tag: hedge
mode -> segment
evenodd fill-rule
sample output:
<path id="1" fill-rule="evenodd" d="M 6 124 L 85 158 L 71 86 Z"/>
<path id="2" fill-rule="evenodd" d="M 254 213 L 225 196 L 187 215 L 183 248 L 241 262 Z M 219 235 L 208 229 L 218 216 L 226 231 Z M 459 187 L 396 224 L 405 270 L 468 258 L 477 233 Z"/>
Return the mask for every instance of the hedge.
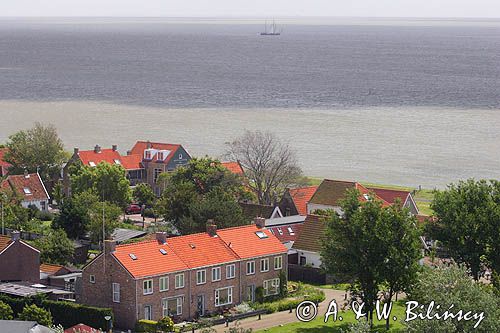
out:
<path id="1" fill-rule="evenodd" d="M 276 312 L 289 310 L 291 308 L 296 308 L 302 301 L 307 300 L 317 303 L 322 302 L 325 298 L 325 294 L 322 292 L 310 296 L 292 299 L 283 299 L 272 302 L 258 303 L 254 303 L 251 305 L 254 309 L 259 310 L 265 310 L 268 314 Z"/>
<path id="2" fill-rule="evenodd" d="M 142 319 L 137 322 L 135 326 L 135 331 L 138 332 L 156 332 L 157 321 L 149 320 Z"/>
<path id="3" fill-rule="evenodd" d="M 14 313 L 14 317 L 17 317 L 22 311 L 25 305 L 29 305 L 34 304 L 45 309 L 50 311 L 52 315 L 55 325 L 60 324 L 64 327 L 70 327 L 82 323 L 95 328 L 107 328 L 107 323 L 104 317 L 109 316 L 113 317 L 112 309 L 106 308 L 100 308 L 64 301 L 54 301 L 45 299 L 41 297 L 14 298 L 0 293 L 0 300 L 10 305 Z"/>

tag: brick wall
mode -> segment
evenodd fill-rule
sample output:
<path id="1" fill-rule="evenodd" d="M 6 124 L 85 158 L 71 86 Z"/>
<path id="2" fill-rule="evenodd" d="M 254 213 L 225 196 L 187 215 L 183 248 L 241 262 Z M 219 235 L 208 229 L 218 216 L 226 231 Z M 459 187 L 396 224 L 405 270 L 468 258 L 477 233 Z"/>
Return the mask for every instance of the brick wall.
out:
<path id="1" fill-rule="evenodd" d="M 37 283 L 40 279 L 40 255 L 38 251 L 20 241 L 16 241 L 5 250 L 0 256 L 0 281 L 28 281 Z"/>

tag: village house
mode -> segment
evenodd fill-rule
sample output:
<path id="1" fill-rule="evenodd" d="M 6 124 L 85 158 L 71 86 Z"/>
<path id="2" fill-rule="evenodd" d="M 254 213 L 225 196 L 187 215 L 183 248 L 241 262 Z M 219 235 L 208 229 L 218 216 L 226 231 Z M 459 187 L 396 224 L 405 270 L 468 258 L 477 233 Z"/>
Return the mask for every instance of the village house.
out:
<path id="1" fill-rule="evenodd" d="M 251 301 L 255 299 L 256 288 L 262 287 L 264 296 L 279 294 L 280 273 L 286 274 L 287 260 L 287 250 L 273 234 L 265 228 L 265 219 L 256 219 L 255 224 L 218 230 L 212 222 L 207 222 L 207 232 L 183 236 L 169 237 L 164 233 L 157 233 L 155 240 L 119 245 L 112 241 L 106 241 L 104 251 L 83 269 L 81 303 L 97 306 L 113 308 L 116 325 L 121 328 L 133 328 L 136 322 L 141 319 L 158 320 L 165 316 L 171 316 L 177 321 L 220 312 L 247 300 Z"/>
<path id="2" fill-rule="evenodd" d="M 279 204 L 280 209 L 284 216 L 289 216 L 298 215 L 307 216 L 307 204 L 310 200 L 316 191 L 319 186 L 307 186 L 298 188 L 288 189 L 285 191 Z"/>
<path id="3" fill-rule="evenodd" d="M 306 216 L 298 215 L 293 215 L 291 216 L 279 217 L 267 219 L 265 223 L 270 232 L 274 235 L 289 249 L 290 249 L 298 237 L 302 229 Z"/>
<path id="4" fill-rule="evenodd" d="M 21 205 L 26 208 L 31 206 L 35 207 L 41 211 L 47 211 L 50 197 L 38 173 L 26 173 L 22 175 L 8 175 L 6 179 L 0 183 L 0 191 L 13 193 L 21 198 Z"/>
<path id="5" fill-rule="evenodd" d="M 40 278 L 40 273 L 39 269 L 40 265 L 40 251 L 36 249 L 20 239 L 20 233 L 17 231 L 12 231 L 11 238 L 0 234 L 0 281 L 29 281 L 34 283 L 38 283 Z"/>
<path id="6" fill-rule="evenodd" d="M 410 191 L 390 189 L 381 188 L 373 187 L 367 187 L 368 190 L 374 192 L 377 196 L 381 198 L 390 204 L 396 204 L 398 201 L 400 208 L 407 208 L 412 215 L 416 216 L 420 214 L 416 203 L 411 192 Z"/>

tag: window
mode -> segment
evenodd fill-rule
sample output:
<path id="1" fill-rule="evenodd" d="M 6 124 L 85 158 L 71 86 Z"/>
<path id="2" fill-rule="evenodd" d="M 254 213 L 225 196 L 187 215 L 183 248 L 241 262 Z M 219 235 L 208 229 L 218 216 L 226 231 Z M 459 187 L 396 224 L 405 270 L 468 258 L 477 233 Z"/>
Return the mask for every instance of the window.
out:
<path id="1" fill-rule="evenodd" d="M 275 278 L 275 279 L 266 280 L 263 282 L 264 296 L 277 295 L 279 292 L 279 288 L 280 280 L 279 278 Z"/>
<path id="2" fill-rule="evenodd" d="M 169 290 L 169 277 L 167 276 L 163 277 L 160 277 L 159 280 L 159 291 L 161 292 Z"/>
<path id="3" fill-rule="evenodd" d="M 25 187 L 26 188 L 23 188 L 24 193 L 27 195 L 28 195 L 32 194 L 31 190 L 29 188 Z"/>
<path id="4" fill-rule="evenodd" d="M 95 162 L 91 161 L 88 162 L 91 167 L 95 167 L 96 166 Z"/>
<path id="5" fill-rule="evenodd" d="M 152 294 L 153 292 L 153 280 L 144 280 L 143 283 L 143 294 L 145 295 Z"/>
<path id="6" fill-rule="evenodd" d="M 114 159 L 114 163 L 117 165 L 121 165 L 121 161 L 117 159 Z"/>
<path id="7" fill-rule="evenodd" d="M 278 257 L 274 257 L 274 269 L 277 270 L 282 269 L 282 256 L 276 256 Z"/>
<path id="8" fill-rule="evenodd" d="M 152 320 L 152 307 L 151 305 L 147 305 L 145 306 L 144 307 L 144 319 L 147 320 Z"/>
<path id="9" fill-rule="evenodd" d="M 269 258 L 264 258 L 266 259 L 261 259 L 260 266 L 260 270 L 261 272 L 265 272 L 269 271 Z"/>
<path id="10" fill-rule="evenodd" d="M 212 281 L 220 281 L 221 279 L 221 267 L 216 267 L 212 268 Z"/>
<path id="11" fill-rule="evenodd" d="M 197 285 L 204 284 L 206 283 L 206 270 L 198 270 L 196 274 L 196 281 Z"/>
<path id="12" fill-rule="evenodd" d="M 178 159 L 181 160 L 182 160 L 183 156 L 180 152 Z"/>
<path id="13" fill-rule="evenodd" d="M 279 235 L 283 235 L 283 232 L 281 228 L 277 228 Z"/>
<path id="14" fill-rule="evenodd" d="M 182 297 L 174 297 L 170 298 L 166 298 L 162 300 L 162 315 L 163 317 L 175 315 L 182 315 L 182 311 L 183 299 Z"/>
<path id="15" fill-rule="evenodd" d="M 157 155 L 157 160 L 163 160 L 163 152 L 158 152 Z"/>
<path id="16" fill-rule="evenodd" d="M 120 284 L 116 283 L 112 283 L 112 284 L 113 302 L 118 303 L 120 302 Z"/>
<path id="17" fill-rule="evenodd" d="M 156 183 L 159 176 L 162 172 L 162 169 L 156 168 L 154 170 L 154 182 Z"/>
<path id="18" fill-rule="evenodd" d="M 184 287 L 184 273 L 180 274 L 175 275 L 175 289 L 179 289 Z"/>
<path id="19" fill-rule="evenodd" d="M 256 231 L 255 234 L 261 239 L 268 238 L 267 234 L 266 234 L 262 231 Z"/>
<path id="20" fill-rule="evenodd" d="M 96 282 L 95 275 L 90 275 L 89 278 L 89 282 L 91 283 L 95 283 Z"/>
<path id="21" fill-rule="evenodd" d="M 235 277 L 235 264 L 231 264 L 226 266 L 226 279 L 231 279 Z"/>
<path id="22" fill-rule="evenodd" d="M 255 285 L 248 285 L 246 288 L 246 301 L 249 302 L 254 302 L 255 300 Z"/>
<path id="23" fill-rule="evenodd" d="M 249 275 L 255 274 L 255 261 L 248 261 L 246 264 L 246 274 Z"/>
<path id="24" fill-rule="evenodd" d="M 144 155 L 145 159 L 151 159 L 151 151 L 147 150 L 144 152 Z"/>
<path id="25" fill-rule="evenodd" d="M 232 303 L 232 287 L 229 287 L 225 288 L 215 289 L 215 306 L 220 306 L 227 305 Z"/>
<path id="26" fill-rule="evenodd" d="M 293 236 L 294 234 L 295 236 L 295 233 L 291 227 L 288 227 L 288 230 L 289 234 Z"/>

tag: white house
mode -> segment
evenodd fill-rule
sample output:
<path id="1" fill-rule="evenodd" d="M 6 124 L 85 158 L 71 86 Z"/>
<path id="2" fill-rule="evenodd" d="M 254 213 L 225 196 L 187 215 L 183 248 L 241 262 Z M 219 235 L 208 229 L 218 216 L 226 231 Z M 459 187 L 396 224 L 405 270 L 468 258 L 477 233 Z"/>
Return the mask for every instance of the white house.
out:
<path id="1" fill-rule="evenodd" d="M 47 211 L 50 197 L 38 173 L 26 173 L 23 175 L 9 175 L 0 185 L 0 189 L 4 192 L 12 192 L 16 195 L 21 197 L 21 205 L 26 208 L 30 206 L 34 206 L 42 211 Z"/>

